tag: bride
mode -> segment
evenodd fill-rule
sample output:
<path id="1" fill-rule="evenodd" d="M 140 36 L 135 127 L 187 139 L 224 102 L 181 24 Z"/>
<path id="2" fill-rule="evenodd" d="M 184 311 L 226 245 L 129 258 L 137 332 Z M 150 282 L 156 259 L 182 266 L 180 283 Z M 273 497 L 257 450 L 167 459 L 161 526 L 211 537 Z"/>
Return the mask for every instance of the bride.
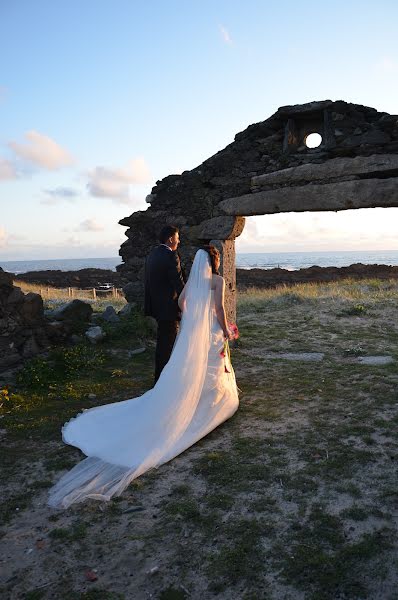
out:
<path id="1" fill-rule="evenodd" d="M 178 301 L 182 312 L 181 327 L 170 358 L 155 386 L 139 397 L 88 409 L 66 423 L 62 429 L 63 442 L 79 448 L 87 456 L 60 479 L 49 491 L 49 506 L 64 508 L 88 498 L 108 500 L 115 495 L 120 495 L 130 482 L 150 469 L 164 464 L 191 446 L 236 412 L 238 405 L 238 396 L 234 373 L 227 357 L 221 356 L 225 338 L 232 338 L 225 319 L 224 302 L 224 279 L 217 274 L 220 262 L 220 255 L 215 247 L 209 245 L 208 250 L 197 250 L 188 281 Z"/>

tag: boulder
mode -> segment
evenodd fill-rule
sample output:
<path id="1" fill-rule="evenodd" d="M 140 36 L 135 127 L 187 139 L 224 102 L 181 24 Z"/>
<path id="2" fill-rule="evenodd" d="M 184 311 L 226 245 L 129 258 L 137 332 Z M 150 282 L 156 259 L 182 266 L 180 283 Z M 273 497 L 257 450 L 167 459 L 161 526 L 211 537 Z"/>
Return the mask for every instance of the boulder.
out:
<path id="1" fill-rule="evenodd" d="M 119 316 L 117 315 L 115 310 L 113 306 L 110 305 L 106 307 L 105 311 L 101 314 L 101 318 L 105 321 L 111 323 L 118 323 L 120 320 Z"/>
<path id="2" fill-rule="evenodd" d="M 61 321 L 76 321 L 85 322 L 90 321 L 93 310 L 90 304 L 79 299 L 75 299 L 67 304 L 55 310 L 52 314 L 52 318 Z"/>
<path id="3" fill-rule="evenodd" d="M 136 308 L 137 304 L 135 302 L 131 302 L 129 303 L 128 303 L 118 312 L 118 316 L 123 317 L 125 317 L 130 316 L 131 312 Z"/>
<path id="4" fill-rule="evenodd" d="M 128 353 L 129 358 L 130 357 L 140 354 L 144 353 L 146 351 L 146 347 L 142 346 L 132 350 L 131 349 Z"/>
<path id="5" fill-rule="evenodd" d="M 95 327 L 90 327 L 86 332 L 85 334 L 87 338 L 91 343 L 95 344 L 103 340 L 105 336 L 105 334 L 100 326 L 93 326 Z"/>

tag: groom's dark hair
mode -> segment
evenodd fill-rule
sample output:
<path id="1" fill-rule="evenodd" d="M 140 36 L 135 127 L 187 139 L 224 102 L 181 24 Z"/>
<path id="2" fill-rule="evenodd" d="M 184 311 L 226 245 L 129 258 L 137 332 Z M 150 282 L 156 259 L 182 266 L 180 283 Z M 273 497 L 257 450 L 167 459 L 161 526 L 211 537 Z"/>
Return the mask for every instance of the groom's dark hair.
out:
<path id="1" fill-rule="evenodd" d="M 167 225 L 162 228 L 160 232 L 158 237 L 160 242 L 165 244 L 167 240 L 175 234 L 179 232 L 179 228 L 171 225 Z"/>

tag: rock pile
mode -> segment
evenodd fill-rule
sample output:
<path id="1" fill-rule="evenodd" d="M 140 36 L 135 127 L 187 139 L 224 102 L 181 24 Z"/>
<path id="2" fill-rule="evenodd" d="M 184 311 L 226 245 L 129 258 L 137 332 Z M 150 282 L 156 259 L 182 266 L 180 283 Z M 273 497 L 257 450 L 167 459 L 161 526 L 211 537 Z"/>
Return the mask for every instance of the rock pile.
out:
<path id="1" fill-rule="evenodd" d="M 87 268 L 74 271 L 49 270 L 41 271 L 35 271 L 23 273 L 14 276 L 14 279 L 45 286 L 50 286 L 60 288 L 70 287 L 85 288 L 91 288 L 106 284 L 111 284 L 116 287 L 121 287 L 121 275 L 114 271 L 106 269 Z"/>
<path id="2" fill-rule="evenodd" d="M 317 283 L 340 280 L 349 278 L 356 279 L 363 279 L 374 278 L 387 280 L 390 279 L 398 279 L 398 267 L 385 265 L 366 265 L 359 263 L 344 267 L 325 267 L 313 266 L 308 268 L 291 271 L 279 268 L 271 269 L 237 269 L 237 286 L 240 291 L 249 287 L 270 288 L 274 288 L 281 285 L 292 285 L 302 283 Z"/>
<path id="3" fill-rule="evenodd" d="M 4 370 L 18 364 L 24 359 L 31 357 L 43 350 L 49 343 L 47 326 L 44 315 L 43 302 L 40 295 L 32 293 L 25 294 L 17 287 L 13 285 L 11 275 L 5 272 L 0 267 L 0 370 Z"/>

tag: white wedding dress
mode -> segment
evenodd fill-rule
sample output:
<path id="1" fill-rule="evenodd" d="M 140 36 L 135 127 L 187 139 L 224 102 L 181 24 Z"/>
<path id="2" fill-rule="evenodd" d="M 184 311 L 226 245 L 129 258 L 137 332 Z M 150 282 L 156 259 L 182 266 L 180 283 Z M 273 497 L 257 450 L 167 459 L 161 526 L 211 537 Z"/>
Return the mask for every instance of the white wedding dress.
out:
<path id="1" fill-rule="evenodd" d="M 153 388 L 139 397 L 86 410 L 64 425 L 62 432 L 64 442 L 80 448 L 87 456 L 60 479 L 49 491 L 49 506 L 65 509 L 72 504 L 89 498 L 108 500 L 115 495 L 120 495 L 131 481 L 150 469 L 162 465 L 188 448 L 234 414 L 238 407 L 238 393 L 233 369 L 227 358 L 220 357 L 224 341 L 223 333 L 216 316 L 213 292 L 211 288 L 212 275 L 208 253 L 200 249 L 196 255 L 186 287 L 185 298 L 186 303 L 182 317 L 181 326 L 171 357 Z"/>

